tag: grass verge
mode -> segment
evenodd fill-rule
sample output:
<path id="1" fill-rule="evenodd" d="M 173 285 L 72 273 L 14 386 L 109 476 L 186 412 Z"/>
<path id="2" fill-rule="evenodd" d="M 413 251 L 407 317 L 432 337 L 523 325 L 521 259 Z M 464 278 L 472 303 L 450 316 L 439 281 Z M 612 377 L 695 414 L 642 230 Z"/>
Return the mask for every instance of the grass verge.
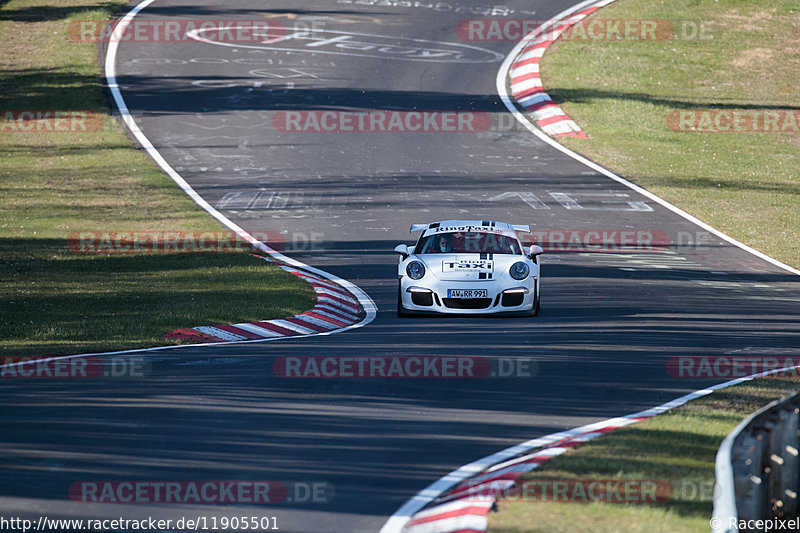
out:
<path id="1" fill-rule="evenodd" d="M 716 110 L 799 111 L 800 57 L 795 53 L 800 43 L 800 1 L 780 0 L 767 4 L 753 0 L 716 0 L 710 3 L 693 0 L 620 0 L 594 14 L 591 19 L 670 20 L 678 33 L 666 41 L 602 41 L 558 40 L 545 54 L 540 65 L 546 91 L 590 135 L 588 140 L 564 138 L 563 143 L 747 244 L 795 267 L 800 266 L 800 178 L 800 135 L 793 127 L 781 132 L 704 132 L 673 130 L 667 125 L 671 113 L 682 110 Z M 490 533 L 572 532 L 709 532 L 715 455 L 723 438 L 744 418 L 771 401 L 798 389 L 800 379 L 766 378 L 726 389 L 644 422 L 621 429 L 544 463 L 520 481 L 569 480 L 666 480 L 675 491 L 665 502 L 647 503 L 501 501 L 498 513 L 490 515 Z M 704 33 L 691 34 L 692 26 Z"/>
<path id="2" fill-rule="evenodd" d="M 54 0 L 10 0 L 0 4 L 0 174 L 0 276 L 0 353 L 7 355 L 48 355 L 131 348 L 167 344 L 163 336 L 174 329 L 198 325 L 268 319 L 290 315 L 312 307 L 316 297 L 308 285 L 294 276 L 243 253 L 186 253 L 76 254 L 67 249 L 67 237 L 81 231 L 223 233 L 223 229 L 179 190 L 126 136 L 109 113 L 99 73 L 97 44 L 74 41 L 75 23 L 88 20 L 105 21 L 126 2 L 119 0 L 77 0 L 67 3 Z M 91 112 L 92 119 L 84 125 L 63 127 L 66 131 L 24 131 L 16 113 L 27 110 Z"/>
<path id="3" fill-rule="evenodd" d="M 792 266 L 800 267 L 800 132 L 780 121 L 782 132 L 755 133 L 728 131 L 723 133 L 675 131 L 667 126 L 670 113 L 682 110 L 712 110 L 800 111 L 800 55 L 800 1 L 718 0 L 709 3 L 695 0 L 620 0 L 594 13 L 591 19 L 671 20 L 674 35 L 666 40 L 558 40 L 547 50 L 540 65 L 546 91 L 587 132 L 589 140 L 563 139 L 564 145 L 604 165 L 739 240 Z"/>
<path id="4" fill-rule="evenodd" d="M 742 420 L 771 401 L 797 390 L 800 380 L 796 377 L 763 378 L 718 391 L 661 415 L 615 431 L 544 463 L 537 469 L 521 478 L 520 483 L 531 482 L 552 487 L 549 481 L 632 480 L 658 481 L 660 486 L 671 487 L 658 502 L 607 503 L 595 501 L 589 503 L 572 501 L 560 502 L 526 501 L 500 501 L 499 513 L 489 514 L 489 533 L 548 533 L 552 532 L 591 533 L 641 532 L 658 533 L 708 532 L 712 508 L 715 456 L 721 441 Z"/>

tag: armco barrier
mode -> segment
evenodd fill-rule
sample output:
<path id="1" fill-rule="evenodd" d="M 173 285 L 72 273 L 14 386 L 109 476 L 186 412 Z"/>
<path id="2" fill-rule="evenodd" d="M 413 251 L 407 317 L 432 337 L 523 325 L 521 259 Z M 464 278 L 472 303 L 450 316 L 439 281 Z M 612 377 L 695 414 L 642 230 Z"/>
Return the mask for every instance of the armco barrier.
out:
<path id="1" fill-rule="evenodd" d="M 744 420 L 724 439 L 717 454 L 715 467 L 716 479 L 714 494 L 712 528 L 714 532 L 727 533 L 740 531 L 739 525 L 769 520 L 798 523 L 798 451 L 800 444 L 798 437 L 798 421 L 800 417 L 800 393 L 796 392 L 786 398 L 773 402 Z"/>

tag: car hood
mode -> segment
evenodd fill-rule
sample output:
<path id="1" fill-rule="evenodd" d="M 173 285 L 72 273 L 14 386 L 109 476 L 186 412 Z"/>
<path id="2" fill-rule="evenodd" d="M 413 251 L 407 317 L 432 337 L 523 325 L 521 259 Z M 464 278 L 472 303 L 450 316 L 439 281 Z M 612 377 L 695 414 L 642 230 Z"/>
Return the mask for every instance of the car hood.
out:
<path id="1" fill-rule="evenodd" d="M 423 260 L 435 277 L 444 281 L 479 281 L 497 279 L 514 262 L 522 260 L 524 256 L 504 254 L 479 254 L 426 254 Z"/>

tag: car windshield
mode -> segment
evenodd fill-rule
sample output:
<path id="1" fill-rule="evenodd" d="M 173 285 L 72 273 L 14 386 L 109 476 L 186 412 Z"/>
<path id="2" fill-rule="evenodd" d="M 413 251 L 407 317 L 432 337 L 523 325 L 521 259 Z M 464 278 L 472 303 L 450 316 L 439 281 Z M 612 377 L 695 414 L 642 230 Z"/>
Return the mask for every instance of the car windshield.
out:
<path id="1" fill-rule="evenodd" d="M 484 253 L 521 255 L 518 241 L 515 237 L 491 232 L 443 232 L 422 236 L 416 248 L 416 253 L 424 254 L 433 253 Z"/>

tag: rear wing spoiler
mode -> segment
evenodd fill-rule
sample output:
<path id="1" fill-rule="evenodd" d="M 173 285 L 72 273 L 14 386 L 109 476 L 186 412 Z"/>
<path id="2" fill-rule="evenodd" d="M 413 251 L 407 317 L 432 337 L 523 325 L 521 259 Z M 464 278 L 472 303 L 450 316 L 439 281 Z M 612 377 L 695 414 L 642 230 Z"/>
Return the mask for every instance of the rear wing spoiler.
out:
<path id="1" fill-rule="evenodd" d="M 411 233 L 424 230 L 428 228 L 430 224 L 412 224 L 409 231 Z M 515 231 L 525 233 L 531 233 L 530 225 L 512 225 L 512 227 Z"/>

